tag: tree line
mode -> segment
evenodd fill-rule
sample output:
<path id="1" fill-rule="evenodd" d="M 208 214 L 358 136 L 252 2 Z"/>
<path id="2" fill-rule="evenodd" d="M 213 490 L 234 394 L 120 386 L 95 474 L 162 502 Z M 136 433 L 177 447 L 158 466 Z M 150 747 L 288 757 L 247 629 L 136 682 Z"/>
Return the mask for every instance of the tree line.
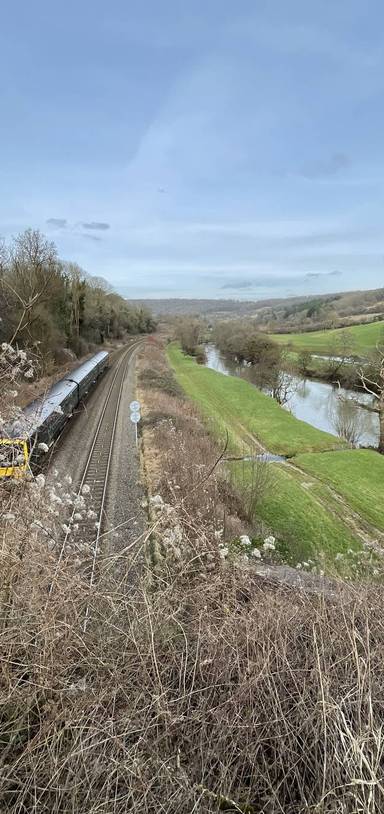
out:
<path id="1" fill-rule="evenodd" d="M 289 400 L 293 390 L 286 350 L 265 333 L 258 331 L 251 320 L 233 320 L 216 323 L 211 336 L 219 350 L 234 362 L 241 365 L 245 363 L 252 368 L 252 380 L 258 387 L 267 392 L 282 405 Z"/>
<path id="2" fill-rule="evenodd" d="M 204 363 L 205 359 L 205 352 L 203 343 L 206 330 L 206 326 L 200 318 L 196 317 L 176 317 L 173 321 L 175 337 L 180 343 L 182 350 L 187 354 L 196 358 L 199 363 Z"/>
<path id="3" fill-rule="evenodd" d="M 251 321 L 242 319 L 222 322 L 218 322 L 213 329 L 212 338 L 219 349 L 230 358 L 239 363 L 245 362 L 251 365 L 257 365 L 269 368 L 281 365 L 283 348 L 267 335 L 257 330 Z"/>
<path id="4" fill-rule="evenodd" d="M 37 350 L 43 362 L 59 361 L 63 349 L 69 349 L 80 356 L 92 349 L 92 345 L 99 345 L 111 339 L 122 339 L 124 335 L 150 332 L 156 327 L 151 313 L 143 307 L 133 307 L 102 278 L 89 275 L 76 263 L 63 261 L 59 258 L 55 244 L 49 241 L 38 231 L 29 229 L 12 240 L 9 244 L 3 243 L 0 247 L 0 341 Z"/>
<path id="5" fill-rule="evenodd" d="M 197 362 L 205 363 L 205 355 L 204 340 L 211 339 L 227 358 L 240 365 L 244 363 L 252 367 L 252 371 L 254 382 L 257 386 L 271 394 L 280 404 L 284 404 L 288 399 L 290 394 L 290 379 L 286 371 L 285 350 L 267 335 L 256 330 L 251 321 L 243 320 L 230 320 L 216 323 L 210 334 L 207 328 L 207 324 L 196 318 L 179 318 L 174 321 L 175 329 L 175 336 L 180 343 L 182 350 L 187 354 L 195 357 Z"/>

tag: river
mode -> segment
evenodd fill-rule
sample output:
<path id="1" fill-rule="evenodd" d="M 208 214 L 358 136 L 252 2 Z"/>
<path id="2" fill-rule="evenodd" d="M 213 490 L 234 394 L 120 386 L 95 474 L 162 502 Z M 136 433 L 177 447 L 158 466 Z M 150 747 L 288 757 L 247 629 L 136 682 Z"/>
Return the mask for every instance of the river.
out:
<path id="1" fill-rule="evenodd" d="M 356 443 L 361 446 L 377 446 L 379 435 L 379 426 L 378 415 L 362 408 L 355 403 L 354 398 L 363 403 L 372 404 L 373 399 L 369 394 L 337 387 L 325 382 L 301 378 L 296 376 L 290 376 L 290 397 L 285 406 L 293 415 L 317 428 L 338 436 L 338 428 L 343 421 L 354 425 L 357 434 Z M 227 375 L 233 375 L 248 379 L 255 387 L 255 370 L 251 367 L 239 365 L 227 359 L 219 351 L 214 344 L 207 344 L 205 348 L 206 352 L 206 366 Z"/>

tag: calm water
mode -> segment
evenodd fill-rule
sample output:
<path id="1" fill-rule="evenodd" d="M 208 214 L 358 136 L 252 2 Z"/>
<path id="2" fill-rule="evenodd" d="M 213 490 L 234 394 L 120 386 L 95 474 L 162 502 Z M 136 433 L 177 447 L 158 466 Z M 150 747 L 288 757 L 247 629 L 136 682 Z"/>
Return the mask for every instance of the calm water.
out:
<path id="1" fill-rule="evenodd" d="M 355 404 L 353 398 L 357 399 L 363 403 L 371 404 L 373 400 L 369 394 L 333 387 L 331 384 L 292 376 L 291 378 L 293 392 L 285 406 L 292 414 L 317 428 L 336 435 L 342 412 L 347 412 L 349 420 L 353 420 L 358 427 L 358 443 L 363 446 L 371 445 L 377 446 L 379 434 L 378 416 Z M 249 379 L 255 385 L 255 370 L 250 367 L 237 365 L 223 357 L 214 344 L 207 344 L 206 349 L 206 366 L 228 375 L 234 375 Z M 347 406 L 340 398 L 348 400 Z"/>

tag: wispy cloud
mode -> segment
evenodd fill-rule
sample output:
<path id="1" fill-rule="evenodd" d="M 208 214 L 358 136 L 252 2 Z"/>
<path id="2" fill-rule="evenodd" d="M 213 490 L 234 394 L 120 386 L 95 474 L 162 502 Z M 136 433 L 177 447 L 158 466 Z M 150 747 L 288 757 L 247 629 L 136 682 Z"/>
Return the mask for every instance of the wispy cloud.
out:
<path id="1" fill-rule="evenodd" d="M 254 275 L 254 277 L 247 280 L 241 280 L 237 282 L 233 280 L 226 282 L 220 286 L 221 290 L 226 290 L 230 289 L 234 291 L 247 288 L 248 289 L 258 289 L 267 287 L 274 288 L 278 288 L 287 284 L 294 285 L 303 282 L 308 275 L 300 274 L 262 274 Z"/>
<path id="2" fill-rule="evenodd" d="M 93 230 L 98 231 L 96 230 L 104 231 L 108 230 L 110 228 L 110 224 L 105 222 L 100 222 L 93 221 L 89 222 L 82 222 L 81 225 L 84 229 L 89 230 Z"/>
<path id="3" fill-rule="evenodd" d="M 80 233 L 82 234 L 80 236 L 85 239 L 94 241 L 95 242 L 101 242 L 102 240 L 102 238 L 98 236 L 84 233 Z"/>
<path id="4" fill-rule="evenodd" d="M 46 220 L 46 224 L 53 227 L 62 229 L 66 228 L 67 224 L 67 220 L 64 218 L 50 218 Z"/>
<path id="5" fill-rule="evenodd" d="M 333 270 L 335 271 L 327 272 L 311 272 L 306 274 L 305 276 L 307 279 L 311 278 L 328 277 L 332 277 L 341 276 L 342 274 L 343 273 L 337 270 Z"/>
<path id="6" fill-rule="evenodd" d="M 237 281 L 232 281 L 228 282 L 221 286 L 222 289 L 241 289 L 252 288 L 254 284 L 255 283 L 251 280 L 241 280 Z"/>
<path id="7" fill-rule="evenodd" d="M 46 224 L 51 227 L 57 229 L 67 229 L 78 234 L 80 229 L 84 229 L 87 231 L 99 231 L 103 232 L 110 229 L 110 224 L 106 222 L 100 222 L 96 221 L 71 223 L 65 218 L 57 218 L 53 217 L 46 220 Z M 97 240 L 101 240 L 101 238 L 91 235 L 80 233 L 85 237 L 89 237 L 89 239 Z"/>

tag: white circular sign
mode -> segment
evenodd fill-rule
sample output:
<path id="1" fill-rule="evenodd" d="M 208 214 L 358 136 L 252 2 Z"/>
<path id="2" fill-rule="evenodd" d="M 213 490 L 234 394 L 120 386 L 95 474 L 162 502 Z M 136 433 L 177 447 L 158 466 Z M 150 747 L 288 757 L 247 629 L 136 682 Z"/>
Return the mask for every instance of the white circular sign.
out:
<path id="1" fill-rule="evenodd" d="M 140 410 L 140 402 L 136 400 L 135 400 L 130 403 L 130 408 L 131 412 L 136 412 Z"/>
<path id="2" fill-rule="evenodd" d="M 130 420 L 134 423 L 138 423 L 140 421 L 141 417 L 141 415 L 139 411 L 132 411 L 130 416 Z"/>

